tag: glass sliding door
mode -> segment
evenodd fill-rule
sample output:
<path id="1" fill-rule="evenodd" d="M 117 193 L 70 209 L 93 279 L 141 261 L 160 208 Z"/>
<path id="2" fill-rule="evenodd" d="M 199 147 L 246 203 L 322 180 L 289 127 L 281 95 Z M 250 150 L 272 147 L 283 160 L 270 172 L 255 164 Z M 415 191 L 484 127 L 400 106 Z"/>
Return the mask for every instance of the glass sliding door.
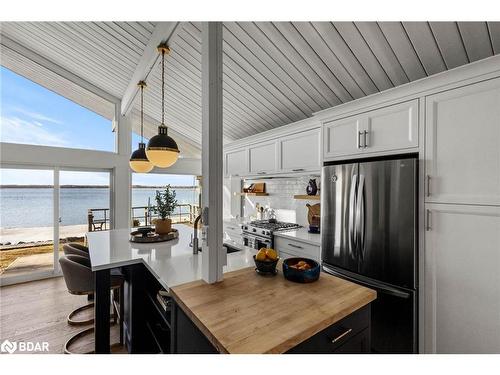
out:
<path id="1" fill-rule="evenodd" d="M 1 167 L 0 172 L 0 281 L 2 285 L 16 282 L 20 282 L 52 275 L 57 269 L 57 255 L 54 251 L 54 240 L 55 236 L 54 225 L 56 218 L 54 207 L 54 202 L 57 197 L 57 189 L 54 184 L 55 174 L 54 170 L 16 167 Z"/>
<path id="2" fill-rule="evenodd" d="M 110 179 L 111 175 L 109 171 L 92 171 L 70 170 L 61 170 L 59 173 L 60 197 L 60 205 L 59 236 L 61 244 L 69 242 L 85 242 L 85 236 L 86 232 L 109 230 L 112 224 L 111 219 L 110 204 L 111 200 L 110 189 Z"/>

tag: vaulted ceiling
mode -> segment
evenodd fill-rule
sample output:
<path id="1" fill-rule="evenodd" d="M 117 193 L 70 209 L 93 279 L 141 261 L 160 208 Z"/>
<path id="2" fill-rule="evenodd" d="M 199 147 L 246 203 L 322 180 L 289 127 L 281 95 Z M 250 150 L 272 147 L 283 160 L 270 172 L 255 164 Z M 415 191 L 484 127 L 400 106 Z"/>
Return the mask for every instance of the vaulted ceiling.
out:
<path id="1" fill-rule="evenodd" d="M 238 139 L 309 117 L 315 112 L 341 104 L 500 53 L 500 22 L 253 22 L 225 22 L 224 27 L 223 85 L 224 89 L 224 128 L 225 142 Z M 23 23 L 1 23 L 1 33 L 118 98 L 122 98 L 158 23 L 146 22 L 71 22 Z M 201 23 L 181 22 L 169 43 L 172 53 L 166 58 L 167 124 L 192 144 L 194 152 L 201 141 Z M 148 88 L 145 94 L 145 110 L 148 116 L 146 136 L 154 135 L 160 115 L 160 70 L 157 62 L 147 76 Z M 3 46 L 1 64 L 32 79 L 39 73 L 34 66 L 28 67 Z M 49 87 L 75 100 L 86 95 L 70 89 L 52 78 L 38 79 L 40 84 L 62 86 L 59 88 Z M 79 104 L 98 108 L 93 97 Z M 101 105 L 99 110 L 105 115 L 107 110 Z M 137 113 L 137 102 L 132 113 Z"/>

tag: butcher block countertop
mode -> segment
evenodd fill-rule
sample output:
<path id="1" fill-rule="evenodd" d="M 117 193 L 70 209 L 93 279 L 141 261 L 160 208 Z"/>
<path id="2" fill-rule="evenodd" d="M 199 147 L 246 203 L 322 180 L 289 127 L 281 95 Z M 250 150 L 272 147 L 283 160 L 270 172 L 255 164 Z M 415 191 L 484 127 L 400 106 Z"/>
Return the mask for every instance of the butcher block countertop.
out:
<path id="1" fill-rule="evenodd" d="M 279 274 L 273 277 L 264 277 L 256 274 L 254 268 L 250 267 L 224 274 L 224 281 L 214 284 L 207 284 L 200 280 L 173 287 L 171 292 L 177 303 L 198 328 L 221 353 L 283 353 L 376 299 L 376 292 L 345 280 L 323 273 L 317 282 L 306 284 L 295 283 L 284 279 L 279 266 Z"/>

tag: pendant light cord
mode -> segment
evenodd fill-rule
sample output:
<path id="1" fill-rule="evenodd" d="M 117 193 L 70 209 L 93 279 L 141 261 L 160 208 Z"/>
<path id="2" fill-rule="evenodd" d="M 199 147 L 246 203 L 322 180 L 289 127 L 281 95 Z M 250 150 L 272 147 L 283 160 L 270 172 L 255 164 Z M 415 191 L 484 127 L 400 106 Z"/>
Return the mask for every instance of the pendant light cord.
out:
<path id="1" fill-rule="evenodd" d="M 164 60 L 165 52 L 166 51 L 162 50 L 162 124 L 164 127 L 164 117 L 165 111 L 164 106 L 165 108 L 164 95 L 164 84 L 165 86 L 164 77 Z"/>
<path id="2" fill-rule="evenodd" d="M 143 121 L 144 117 L 143 104 L 143 97 L 144 85 L 141 84 L 141 143 L 144 143 L 143 132 Z"/>

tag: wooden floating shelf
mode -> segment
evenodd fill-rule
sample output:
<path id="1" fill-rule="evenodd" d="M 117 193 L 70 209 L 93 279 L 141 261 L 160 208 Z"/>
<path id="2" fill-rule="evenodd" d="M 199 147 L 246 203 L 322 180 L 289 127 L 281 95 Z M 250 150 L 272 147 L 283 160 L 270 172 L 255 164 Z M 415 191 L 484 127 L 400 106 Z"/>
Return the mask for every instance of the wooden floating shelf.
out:
<path id="1" fill-rule="evenodd" d="M 253 196 L 267 196 L 270 194 L 266 193 L 257 193 L 259 192 L 253 193 L 248 193 L 242 192 L 240 193 L 235 193 L 236 195 Z"/>
<path id="2" fill-rule="evenodd" d="M 311 200 L 320 200 L 320 195 L 294 195 L 294 199 Z"/>

